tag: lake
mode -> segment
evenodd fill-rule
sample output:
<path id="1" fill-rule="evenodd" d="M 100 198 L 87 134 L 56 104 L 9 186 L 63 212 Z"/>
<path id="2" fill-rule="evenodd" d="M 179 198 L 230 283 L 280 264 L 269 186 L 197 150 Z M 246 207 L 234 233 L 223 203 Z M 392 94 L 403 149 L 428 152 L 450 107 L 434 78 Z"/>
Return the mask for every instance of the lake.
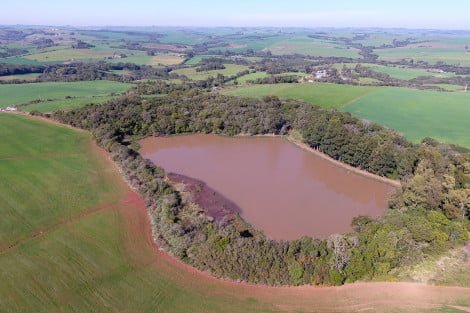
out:
<path id="1" fill-rule="evenodd" d="M 350 231 L 352 218 L 359 215 L 379 216 L 385 212 L 389 195 L 394 191 L 394 187 L 384 182 L 349 171 L 345 168 L 304 149 L 280 137 L 226 137 L 214 135 L 196 134 L 191 135 L 164 137 L 150 137 L 140 141 L 142 155 L 168 172 L 184 175 L 201 181 L 238 207 L 240 215 L 257 229 L 262 231 L 271 239 L 296 239 L 305 235 L 317 238 L 325 238 L 332 234 Z"/>

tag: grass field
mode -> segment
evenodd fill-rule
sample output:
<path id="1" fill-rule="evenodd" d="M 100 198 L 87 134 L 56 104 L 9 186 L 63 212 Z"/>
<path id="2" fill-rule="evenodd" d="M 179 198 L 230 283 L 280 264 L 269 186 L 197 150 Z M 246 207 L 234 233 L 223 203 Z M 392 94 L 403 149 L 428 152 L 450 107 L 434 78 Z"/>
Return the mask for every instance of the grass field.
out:
<path id="1" fill-rule="evenodd" d="M 108 60 L 108 62 L 115 63 L 121 63 L 123 62 L 128 63 L 132 63 L 140 65 L 149 65 L 153 66 L 166 65 L 174 65 L 182 63 L 185 59 L 184 56 L 176 54 L 160 54 L 155 56 L 141 55 L 130 55 L 125 58 Z"/>
<path id="2" fill-rule="evenodd" d="M 209 77 L 216 77 L 219 73 L 225 76 L 231 76 L 248 69 L 248 67 L 246 66 L 234 64 L 224 64 L 226 68 L 225 69 L 209 71 L 199 72 L 196 71 L 196 67 L 192 67 L 180 69 L 173 71 L 174 73 L 187 76 L 190 80 L 203 80 Z"/>
<path id="3" fill-rule="evenodd" d="M 443 142 L 456 144 L 470 148 L 470 94 L 461 92 L 449 92 L 425 91 L 402 88 L 357 86 L 346 85 L 324 84 L 288 84 L 266 85 L 255 85 L 228 90 L 228 94 L 247 97 L 260 98 L 267 95 L 274 95 L 284 98 L 303 100 L 327 108 L 336 108 L 350 112 L 358 117 L 373 121 L 402 133 L 409 139 L 415 142 L 419 141 L 425 137 L 432 137 Z"/>
<path id="4" fill-rule="evenodd" d="M 326 108 L 340 108 L 344 106 L 348 103 L 365 95 L 377 89 L 377 87 L 344 85 L 340 85 L 323 83 L 306 84 L 286 84 L 264 85 L 255 85 L 233 89 L 227 92 L 228 94 L 246 97 L 259 98 L 269 95 L 275 95 L 281 98 L 286 98 L 306 101 Z"/>
<path id="5" fill-rule="evenodd" d="M 269 50 L 276 55 L 293 54 L 297 53 L 301 54 L 328 57 L 340 57 L 359 58 L 358 50 L 345 47 L 336 43 L 325 40 L 314 39 L 306 36 L 294 36 L 282 40 L 270 45 L 266 46 L 265 50 Z"/>
<path id="6" fill-rule="evenodd" d="M 432 72 L 422 69 L 418 69 L 399 66 L 387 66 L 376 64 L 365 63 L 361 65 L 372 69 L 377 72 L 387 74 L 394 78 L 404 80 L 408 80 L 422 76 L 430 76 L 440 78 L 444 78 L 453 77 L 456 75 L 453 73 L 436 73 Z M 353 69 L 356 67 L 357 63 L 336 63 L 331 66 L 340 71 L 345 66 L 348 68 Z"/>
<path id="7" fill-rule="evenodd" d="M 411 140 L 416 142 L 427 136 L 437 139 L 444 142 L 458 144 L 470 148 L 470 95 L 466 93 L 427 91 L 399 88 L 384 88 L 371 93 L 347 105 L 344 109 L 359 117 L 364 118 L 394 129 L 404 134 Z"/>
<path id="8" fill-rule="evenodd" d="M 385 66 L 374 64 L 365 64 L 365 66 L 369 67 L 373 70 L 378 72 L 387 74 L 394 78 L 405 80 L 408 80 L 422 76 L 430 76 L 434 77 L 443 78 L 453 77 L 456 75 L 453 73 L 436 73 L 427 71 L 423 69 L 416 69 L 412 68 L 400 67 Z"/>
<path id="9" fill-rule="evenodd" d="M 334 57 L 344 57 L 359 58 L 358 50 L 349 48 L 334 42 L 326 40 L 314 39 L 307 36 L 299 34 L 293 35 L 281 35 L 267 36 L 260 38 L 240 38 L 229 40 L 229 46 L 211 48 L 210 50 L 216 50 L 245 51 L 249 49 L 256 51 L 269 50 L 276 55 L 295 54 L 295 53 L 315 56 Z"/>
<path id="10" fill-rule="evenodd" d="M 82 107 L 88 104 L 100 104 L 108 101 L 114 98 L 113 96 L 102 96 L 98 97 L 87 97 L 79 98 L 65 99 L 49 101 L 45 101 L 24 106 L 19 109 L 26 112 L 36 111 L 44 113 L 56 111 L 61 110 L 70 110 Z"/>
<path id="11" fill-rule="evenodd" d="M 447 91 L 463 92 L 465 91 L 465 87 L 460 85 L 444 84 L 432 84 L 429 86 L 434 86 L 442 88 L 446 90 Z"/>
<path id="12" fill-rule="evenodd" d="M 237 78 L 237 82 L 242 85 L 246 84 L 248 80 L 255 80 L 259 78 L 263 78 L 271 76 L 265 72 L 254 72 L 256 73 L 251 73 Z"/>
<path id="13" fill-rule="evenodd" d="M 29 74 L 20 74 L 16 75 L 0 76 L 0 81 L 8 81 L 17 80 L 34 81 L 40 74 L 38 73 L 33 73 Z"/>
<path id="14" fill-rule="evenodd" d="M 470 53 L 464 51 L 464 45 L 460 46 L 456 46 L 437 43 L 435 44 L 429 44 L 425 44 L 405 46 L 407 47 L 383 49 L 373 51 L 378 55 L 380 60 L 395 61 L 399 61 L 403 59 L 407 59 L 420 60 L 428 62 L 432 64 L 442 61 L 448 64 L 459 64 L 463 66 L 470 66 Z"/>
<path id="15" fill-rule="evenodd" d="M 2 312 L 140 312 L 148 311 L 175 312 L 272 312 L 262 308 L 254 301 L 239 299 L 231 301 L 225 297 L 206 297 L 197 290 L 178 283 L 178 272 L 173 276 L 160 273 L 145 256 L 153 252 L 146 244 L 146 238 L 128 238 L 123 224 L 126 217 L 121 214 L 120 201 L 126 192 L 126 188 L 113 168 L 92 145 L 91 138 L 88 134 L 14 115 L 0 114 L 0 168 L 2 175 L 0 182 L 0 246 L 0 307 Z M 129 253 L 127 242 L 132 239 L 142 240 L 132 243 L 134 249 L 146 248 L 133 258 Z"/>
<path id="16" fill-rule="evenodd" d="M 236 80 L 240 85 L 244 85 L 248 83 L 248 81 L 252 80 L 256 80 L 260 78 L 264 78 L 272 76 L 271 75 L 265 72 L 254 72 L 256 73 L 251 73 L 240 77 Z M 288 73 L 277 74 L 273 76 L 291 76 L 289 75 L 303 77 L 308 75 L 306 73 L 296 72 L 286 72 Z"/>
<path id="17" fill-rule="evenodd" d="M 451 305 L 470 306 L 469 289 L 419 286 L 411 284 L 362 284 L 334 287 L 267 288 L 215 280 L 197 272 L 154 249 L 149 236 L 149 226 L 143 202 L 127 187 L 111 163 L 95 147 L 89 134 L 11 114 L 0 114 L 0 168 L 2 175 L 0 182 L 0 276 L 0 307 L 2 312 L 112 312 L 218 313 L 305 312 L 357 312 L 365 310 L 372 312 L 459 312 Z"/>
<path id="18" fill-rule="evenodd" d="M 25 103 L 39 99 L 45 100 L 49 99 L 58 100 L 65 99 L 67 96 L 74 97 L 88 98 L 94 96 L 106 96 L 112 93 L 123 93 L 133 85 L 111 81 L 98 80 L 100 81 L 61 82 L 51 82 L 8 85 L 0 85 L 0 107 L 3 107 Z"/>

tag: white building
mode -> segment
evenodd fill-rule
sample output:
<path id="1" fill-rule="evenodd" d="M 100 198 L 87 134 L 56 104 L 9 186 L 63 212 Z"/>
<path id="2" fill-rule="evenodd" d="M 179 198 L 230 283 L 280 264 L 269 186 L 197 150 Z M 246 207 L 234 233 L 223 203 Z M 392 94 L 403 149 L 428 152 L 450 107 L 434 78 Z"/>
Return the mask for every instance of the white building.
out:
<path id="1" fill-rule="evenodd" d="M 11 107 L 9 106 L 5 108 L 0 108 L 0 112 L 8 112 L 17 111 L 17 108 L 15 107 Z"/>
<path id="2" fill-rule="evenodd" d="M 328 77 L 328 73 L 327 70 L 319 70 L 315 72 L 315 77 L 316 79 L 320 79 Z"/>

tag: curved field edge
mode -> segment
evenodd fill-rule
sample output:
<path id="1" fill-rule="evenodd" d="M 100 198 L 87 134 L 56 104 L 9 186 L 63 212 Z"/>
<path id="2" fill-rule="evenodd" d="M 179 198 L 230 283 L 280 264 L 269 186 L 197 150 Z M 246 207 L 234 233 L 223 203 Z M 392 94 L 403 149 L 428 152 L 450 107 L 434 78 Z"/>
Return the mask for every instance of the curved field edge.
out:
<path id="1" fill-rule="evenodd" d="M 155 249 L 145 205 L 139 196 L 127 187 L 113 163 L 93 143 L 90 135 L 55 125 L 37 121 L 21 116 L 2 114 L 0 118 L 0 128 L 9 128 L 12 133 L 3 138 L 2 152 L 8 151 L 10 156 L 28 156 L 28 160 L 45 157 L 39 152 L 51 145 L 50 136 L 57 136 L 56 132 L 61 134 L 65 143 L 56 145 L 54 153 L 66 154 L 72 151 L 89 160 L 90 171 L 77 171 L 72 174 L 79 178 L 101 177 L 102 183 L 109 191 L 99 195 L 96 202 L 79 205 L 77 211 L 55 221 L 47 227 L 39 225 L 37 235 L 25 238 L 15 246 L 0 252 L 0 307 L 7 312 L 97 311 L 102 312 L 128 311 L 137 312 L 245 312 L 312 311 L 343 312 L 368 310 L 379 312 L 387 311 L 440 312 L 459 311 L 455 308 L 470 307 L 470 289 L 457 287 L 440 287 L 409 283 L 364 283 L 333 287 L 265 287 L 218 280 L 196 270 Z M 70 187 L 65 182 L 61 188 L 44 189 L 42 184 L 47 183 L 48 177 L 43 175 L 36 182 L 36 188 L 48 202 L 55 204 L 63 189 Z M 0 194 L 4 199 L 7 195 L 15 199 L 13 210 L 20 203 L 27 209 L 34 207 L 34 202 L 22 195 L 14 195 L 3 187 Z M 40 162 L 37 166 L 51 171 L 49 164 Z M 71 165 L 64 161 L 56 161 L 65 163 L 57 175 Z M 83 138 L 81 144 L 73 141 L 76 136 Z M 47 210 L 47 206 L 41 208 L 44 214 Z M 41 130 L 41 136 L 34 137 Z"/>

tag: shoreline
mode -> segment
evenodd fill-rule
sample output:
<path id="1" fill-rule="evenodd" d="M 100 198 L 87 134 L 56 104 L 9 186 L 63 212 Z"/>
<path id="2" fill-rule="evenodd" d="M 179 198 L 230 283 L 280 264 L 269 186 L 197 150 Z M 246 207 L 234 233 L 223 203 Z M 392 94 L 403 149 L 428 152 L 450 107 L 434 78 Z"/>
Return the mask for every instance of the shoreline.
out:
<path id="1" fill-rule="evenodd" d="M 349 172 L 382 182 L 397 188 L 401 187 L 401 182 L 398 180 L 396 180 L 374 174 L 362 169 L 345 163 L 341 161 L 337 160 L 322 152 L 318 150 L 312 148 L 306 144 L 301 141 L 301 139 L 295 138 L 292 134 L 286 135 L 267 134 L 253 135 L 241 134 L 232 137 L 238 138 L 262 137 L 275 138 L 280 138 L 287 141 L 292 144 L 319 157 L 336 165 L 341 167 Z"/>
<path id="2" fill-rule="evenodd" d="M 400 181 L 377 175 L 335 159 L 320 151 L 314 149 L 310 147 L 299 139 L 295 138 L 292 134 L 287 135 L 265 134 L 254 135 L 244 134 L 240 134 L 233 136 L 229 136 L 220 134 L 192 133 L 183 133 L 179 134 L 175 134 L 162 136 L 161 137 L 188 136 L 197 134 L 206 135 L 211 135 L 232 138 L 252 138 L 259 137 L 280 138 L 289 142 L 293 144 L 299 148 L 309 152 L 346 170 L 355 174 L 370 178 L 397 188 L 401 187 L 401 183 Z M 142 140 L 145 140 L 146 138 L 159 137 L 150 135 L 150 136 L 141 137 L 134 142 L 138 142 Z"/>
<path id="3" fill-rule="evenodd" d="M 381 181 L 379 182 L 385 183 L 397 188 L 401 187 L 401 183 L 399 180 L 395 180 L 385 177 L 374 174 L 362 169 L 358 168 L 335 159 L 320 151 L 312 148 L 306 144 L 290 135 L 286 136 L 281 136 L 281 137 L 294 144 L 298 147 L 311 153 L 321 158 L 341 167 L 345 169 L 350 172 L 376 180 Z"/>

